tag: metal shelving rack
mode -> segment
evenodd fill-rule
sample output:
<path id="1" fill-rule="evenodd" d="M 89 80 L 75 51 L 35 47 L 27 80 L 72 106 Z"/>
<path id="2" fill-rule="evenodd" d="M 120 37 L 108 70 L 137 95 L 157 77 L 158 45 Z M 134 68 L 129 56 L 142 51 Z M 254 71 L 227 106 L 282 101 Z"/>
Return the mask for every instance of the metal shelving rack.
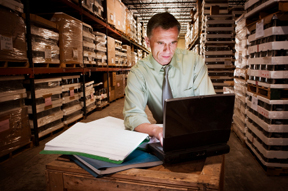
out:
<path id="1" fill-rule="evenodd" d="M 35 68 L 32 64 L 32 52 L 31 37 L 31 33 L 30 26 L 31 28 L 30 13 L 38 15 L 45 18 L 49 13 L 59 12 L 63 12 L 72 16 L 90 25 L 94 28 L 101 32 L 105 33 L 106 35 L 122 41 L 124 43 L 134 47 L 142 50 L 148 53 L 149 52 L 144 46 L 140 45 L 135 41 L 116 29 L 105 21 L 105 20 L 97 16 L 92 14 L 84 9 L 81 5 L 81 1 L 77 4 L 68 0 L 47 0 L 43 1 L 31 0 L 21 0 L 24 6 L 25 18 L 27 30 L 26 38 L 27 44 L 27 54 L 30 65 L 30 68 L 1 68 L 0 75 L 24 75 L 30 79 L 32 104 L 34 132 L 34 145 L 38 147 L 39 143 L 38 128 L 36 114 L 35 89 L 34 79 L 35 81 L 35 75 L 45 75 L 49 74 L 53 75 L 60 74 L 65 74 L 74 73 L 81 74 L 82 78 L 82 83 L 85 84 L 85 77 L 87 74 L 91 74 L 91 72 L 120 72 L 129 71 L 131 68 L 112 68 L 106 67 L 84 68 Z M 87 115 L 85 107 L 85 98 L 84 101 L 84 118 Z M 109 90 L 109 75 L 107 75 L 108 89 Z M 106 12 L 106 7 L 104 4 L 104 16 Z M 83 86 L 83 91 L 85 95 L 85 86 Z M 108 93 L 108 101 L 109 99 L 109 92 Z"/>

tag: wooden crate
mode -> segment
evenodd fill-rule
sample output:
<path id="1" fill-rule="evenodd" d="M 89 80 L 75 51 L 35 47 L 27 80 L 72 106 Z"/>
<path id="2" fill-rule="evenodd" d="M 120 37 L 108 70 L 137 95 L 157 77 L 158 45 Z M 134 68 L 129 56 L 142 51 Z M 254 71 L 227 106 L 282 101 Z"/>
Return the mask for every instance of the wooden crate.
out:
<path id="1" fill-rule="evenodd" d="M 66 159 L 60 158 L 46 165 L 47 191 L 62 190 L 70 191 L 68 190 L 126 190 L 201 190 L 223 190 L 224 180 L 224 155 L 218 155 L 220 156 L 215 156 L 204 159 L 175 164 L 166 164 L 146 169 L 131 169 L 105 176 L 101 178 L 96 178 L 80 167 Z"/>

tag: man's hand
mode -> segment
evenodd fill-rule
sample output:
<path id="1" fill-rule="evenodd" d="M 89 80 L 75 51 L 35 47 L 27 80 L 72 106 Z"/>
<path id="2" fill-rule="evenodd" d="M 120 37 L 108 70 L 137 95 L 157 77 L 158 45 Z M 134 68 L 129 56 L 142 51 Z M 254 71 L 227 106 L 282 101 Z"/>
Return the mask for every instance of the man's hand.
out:
<path id="1" fill-rule="evenodd" d="M 155 124 L 144 123 L 140 125 L 135 128 L 135 132 L 136 131 L 149 134 L 149 136 L 154 137 L 156 137 L 160 142 L 163 147 L 163 128 Z"/>

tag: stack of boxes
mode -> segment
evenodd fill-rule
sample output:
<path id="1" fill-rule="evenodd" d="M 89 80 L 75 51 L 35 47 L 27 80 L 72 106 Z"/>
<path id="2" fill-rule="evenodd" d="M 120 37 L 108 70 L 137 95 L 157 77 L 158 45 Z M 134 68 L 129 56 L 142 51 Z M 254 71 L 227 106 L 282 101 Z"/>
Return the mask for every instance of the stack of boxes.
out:
<path id="1" fill-rule="evenodd" d="M 233 74 L 235 66 L 233 65 L 234 57 L 233 49 L 235 44 L 234 37 L 234 23 L 232 15 L 228 15 L 228 1 L 222 1 L 217 2 L 209 0 L 202 1 L 202 21 L 203 23 L 202 28 L 202 32 L 200 40 L 200 54 L 205 58 L 205 62 L 208 68 L 208 74 L 210 77 L 214 87 L 216 93 L 223 93 L 223 87 L 227 86 L 226 81 L 231 81 L 233 78 Z"/>
<path id="2" fill-rule="evenodd" d="M 83 23 L 83 59 L 84 66 L 96 66 L 95 55 L 95 36 L 93 33 L 93 29 L 90 25 Z"/>
<path id="3" fill-rule="evenodd" d="M 84 99 L 85 99 L 86 105 L 85 104 L 86 108 L 86 113 L 88 113 L 95 109 L 96 107 L 95 101 L 96 101 L 95 95 L 94 82 L 95 81 L 92 81 L 85 83 L 85 98 L 84 97 L 83 91 L 83 87 L 81 87 L 81 92 L 82 90 L 81 97 L 81 101 L 82 99 L 81 106 L 84 107 Z M 82 86 L 84 85 L 83 83 Z"/>
<path id="4" fill-rule="evenodd" d="M 142 23 L 140 23 L 138 17 L 137 20 L 137 30 L 136 37 L 136 41 L 138 44 L 142 45 Z"/>
<path id="5" fill-rule="evenodd" d="M 287 170 L 288 164 L 288 141 L 287 137 L 288 129 L 287 121 L 288 117 L 287 109 L 288 103 L 287 99 L 288 95 L 287 89 L 288 75 L 287 67 L 288 51 L 287 37 L 288 33 L 287 10 L 281 11 L 286 6 L 281 6 L 280 2 L 272 0 L 255 2 L 250 0 L 246 2 L 245 7 L 247 14 L 245 14 L 246 19 L 250 21 L 265 11 L 278 10 L 279 12 L 269 14 L 253 23 L 247 25 L 250 34 L 248 40 L 250 44 L 248 48 L 249 57 L 248 62 L 249 68 L 248 70 L 249 80 L 247 80 L 247 117 L 246 124 L 248 128 L 246 135 L 247 138 L 246 143 L 262 163 L 267 169 L 271 168 L 280 170 Z"/>
<path id="6" fill-rule="evenodd" d="M 95 35 L 95 61 L 97 66 L 100 66 L 107 65 L 107 51 L 106 44 L 107 42 L 106 35 L 103 33 L 95 31 L 95 32 L 92 33 Z"/>
<path id="7" fill-rule="evenodd" d="M 38 128 L 39 135 L 38 133 L 39 138 L 40 138 L 58 129 L 63 127 L 62 119 L 63 117 L 63 112 L 61 108 L 62 104 L 62 98 L 61 96 L 62 92 L 62 88 L 60 84 L 62 79 L 60 78 L 47 78 L 43 79 L 34 79 L 35 85 L 35 96 L 36 100 L 34 100 L 36 103 L 36 116 Z M 28 108 L 30 127 L 34 130 L 33 121 L 33 117 L 32 104 L 33 100 L 31 98 L 31 85 L 29 80 L 25 80 L 24 83 L 26 87 L 27 91 L 27 95 L 26 104 L 29 105 Z"/>
<path id="8" fill-rule="evenodd" d="M 127 67 L 131 67 L 132 65 L 131 51 L 131 47 L 127 45 L 122 45 L 122 50 L 125 50 L 125 52 L 127 56 L 127 60 L 126 65 Z"/>
<path id="9" fill-rule="evenodd" d="M 62 108 L 63 112 L 63 121 L 65 125 L 67 125 L 83 117 L 82 106 L 80 100 L 81 96 L 80 91 L 81 86 L 79 80 L 80 76 L 78 75 L 74 75 L 76 76 L 63 76 L 62 79 L 61 83 L 62 87 L 62 98 L 63 104 Z"/>
<path id="10" fill-rule="evenodd" d="M 0 119 L 0 157 L 8 154 L 18 148 L 30 143 L 31 136 L 31 132 L 29 124 L 28 113 L 27 105 L 25 107 L 26 90 L 23 86 L 23 82 L 24 78 L 23 76 L 11 76 L 7 77 L 0 77 L 0 102 L 1 106 Z"/>
<path id="11" fill-rule="evenodd" d="M 122 42 L 118 40 L 114 39 L 115 43 L 115 66 L 122 66 L 123 62 L 122 53 Z"/>
<path id="12" fill-rule="evenodd" d="M 246 103 L 247 81 L 248 55 L 248 51 L 247 47 L 248 43 L 247 36 L 249 32 L 246 26 L 246 20 L 244 14 L 238 18 L 235 22 L 236 25 L 235 30 L 236 35 L 235 36 L 235 43 L 236 41 L 235 48 L 236 52 L 235 53 L 235 64 L 236 68 L 234 71 L 234 83 L 235 101 L 233 121 L 234 122 L 232 128 L 233 130 L 243 143 L 245 142 L 247 129 L 246 124 L 246 113 L 245 111 L 247 106 Z"/>

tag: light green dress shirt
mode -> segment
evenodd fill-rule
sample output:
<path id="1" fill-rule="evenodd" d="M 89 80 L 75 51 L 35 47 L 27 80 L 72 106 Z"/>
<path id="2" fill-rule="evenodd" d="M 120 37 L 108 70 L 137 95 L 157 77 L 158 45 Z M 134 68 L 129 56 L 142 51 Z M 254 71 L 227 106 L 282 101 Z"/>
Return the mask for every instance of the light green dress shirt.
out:
<path id="1" fill-rule="evenodd" d="M 162 94 L 162 86 L 164 75 L 164 71 L 161 65 L 153 58 L 152 54 L 149 54 L 148 56 L 141 60 L 134 66 L 132 67 L 128 76 L 127 83 L 125 90 L 125 100 L 123 112 L 124 116 L 124 123 L 126 128 L 132 130 L 139 125 L 145 123 L 150 123 L 145 112 L 145 108 L 147 104 L 154 118 L 158 123 L 162 123 L 163 117 Z M 207 68 L 202 57 L 195 53 L 187 50 L 177 49 L 176 50 L 170 63 L 170 67 L 168 77 L 173 96 L 173 98 L 215 94 L 214 88 L 208 75 Z"/>

